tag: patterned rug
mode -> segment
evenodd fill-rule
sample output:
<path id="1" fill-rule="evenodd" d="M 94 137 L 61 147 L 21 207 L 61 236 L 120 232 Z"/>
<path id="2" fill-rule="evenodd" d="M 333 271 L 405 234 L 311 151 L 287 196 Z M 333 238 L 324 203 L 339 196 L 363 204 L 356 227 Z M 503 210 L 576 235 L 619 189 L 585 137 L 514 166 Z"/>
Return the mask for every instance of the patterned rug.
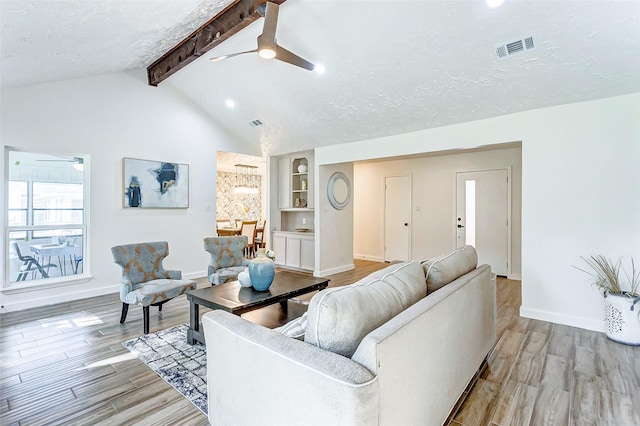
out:
<path id="1" fill-rule="evenodd" d="M 152 370 L 179 392 L 207 416 L 206 357 L 205 346 L 199 343 L 192 345 L 188 344 L 186 338 L 188 324 L 183 324 L 178 326 L 145 335 L 138 338 L 123 342 L 124 346 L 133 353 Z"/>

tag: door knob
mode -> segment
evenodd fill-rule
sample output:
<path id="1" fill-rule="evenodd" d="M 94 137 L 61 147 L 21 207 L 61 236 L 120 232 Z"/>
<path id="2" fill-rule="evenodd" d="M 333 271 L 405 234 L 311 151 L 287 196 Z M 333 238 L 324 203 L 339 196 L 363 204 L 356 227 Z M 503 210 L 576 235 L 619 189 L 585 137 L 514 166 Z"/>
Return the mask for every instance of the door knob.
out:
<path id="1" fill-rule="evenodd" d="M 464 226 L 460 224 L 458 224 L 457 227 L 460 228 L 464 228 Z"/>

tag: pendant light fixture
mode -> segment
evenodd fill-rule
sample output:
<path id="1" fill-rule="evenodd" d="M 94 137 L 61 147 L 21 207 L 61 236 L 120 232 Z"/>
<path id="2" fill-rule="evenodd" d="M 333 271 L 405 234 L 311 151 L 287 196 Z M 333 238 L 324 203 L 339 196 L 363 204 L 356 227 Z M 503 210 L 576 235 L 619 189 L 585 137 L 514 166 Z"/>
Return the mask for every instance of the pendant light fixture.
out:
<path id="1" fill-rule="evenodd" d="M 235 164 L 236 173 L 235 178 L 234 193 L 239 194 L 257 194 L 259 191 L 258 186 L 258 181 L 256 171 L 257 167 L 255 166 L 240 164 Z"/>

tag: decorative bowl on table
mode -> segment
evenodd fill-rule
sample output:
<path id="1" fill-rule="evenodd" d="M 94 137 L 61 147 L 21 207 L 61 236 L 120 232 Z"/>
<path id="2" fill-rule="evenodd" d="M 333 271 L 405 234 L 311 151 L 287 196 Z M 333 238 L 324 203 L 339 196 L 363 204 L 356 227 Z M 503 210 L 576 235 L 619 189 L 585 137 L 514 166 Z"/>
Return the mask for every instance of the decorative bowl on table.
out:
<path id="1" fill-rule="evenodd" d="M 244 287 L 251 287 L 252 285 L 249 272 L 248 270 L 244 270 L 238 274 L 238 280 L 241 286 Z"/>

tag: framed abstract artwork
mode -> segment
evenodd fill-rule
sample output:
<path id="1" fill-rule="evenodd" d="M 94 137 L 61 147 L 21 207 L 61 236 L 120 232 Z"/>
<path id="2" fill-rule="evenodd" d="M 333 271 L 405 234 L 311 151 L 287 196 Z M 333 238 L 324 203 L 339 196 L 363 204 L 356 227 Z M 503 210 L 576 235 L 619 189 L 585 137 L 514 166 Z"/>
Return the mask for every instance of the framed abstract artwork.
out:
<path id="1" fill-rule="evenodd" d="M 127 158 L 123 158 L 123 208 L 189 208 L 189 166 L 185 164 Z"/>

